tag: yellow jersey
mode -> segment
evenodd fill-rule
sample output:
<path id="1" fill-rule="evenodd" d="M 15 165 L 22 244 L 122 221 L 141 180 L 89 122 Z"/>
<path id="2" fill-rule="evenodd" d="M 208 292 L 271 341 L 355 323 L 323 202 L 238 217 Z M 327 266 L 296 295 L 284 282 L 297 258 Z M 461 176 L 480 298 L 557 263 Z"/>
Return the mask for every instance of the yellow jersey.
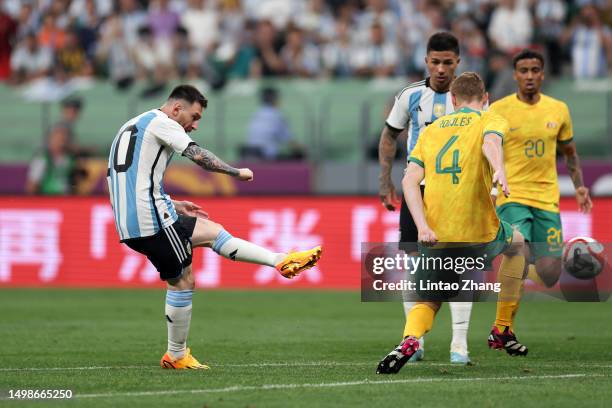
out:
<path id="1" fill-rule="evenodd" d="M 438 238 L 439 242 L 467 242 L 484 243 L 493 241 L 496 237 L 500 223 L 490 196 L 493 172 L 482 150 L 483 138 L 486 133 L 493 133 L 503 138 L 507 131 L 508 125 L 505 119 L 495 113 L 478 111 L 468 108 L 461 108 L 453 113 L 437 119 L 424 130 L 410 156 L 409 160 L 424 168 L 425 176 L 424 208 L 427 222 Z"/>
<path id="2" fill-rule="evenodd" d="M 498 206 L 508 203 L 518 203 L 553 212 L 559 213 L 559 192 L 556 165 L 556 153 L 557 143 L 570 143 L 573 137 L 572 124 L 568 108 L 565 103 L 542 94 L 539 101 L 535 105 L 530 105 L 518 99 L 517 94 L 512 94 L 492 104 L 489 110 L 502 116 L 509 122 L 509 131 L 504 140 L 504 151 L 505 167 L 511 196 L 507 197 L 499 195 L 497 201 Z"/>

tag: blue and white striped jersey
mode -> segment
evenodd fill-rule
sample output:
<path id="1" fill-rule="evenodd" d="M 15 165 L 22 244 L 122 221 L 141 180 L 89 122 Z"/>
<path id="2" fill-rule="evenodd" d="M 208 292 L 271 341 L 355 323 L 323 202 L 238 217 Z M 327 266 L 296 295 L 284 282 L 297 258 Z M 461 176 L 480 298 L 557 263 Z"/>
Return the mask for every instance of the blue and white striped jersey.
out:
<path id="1" fill-rule="evenodd" d="M 182 153 L 193 141 L 178 123 L 159 110 L 155 109 L 144 113 L 126 122 L 120 129 L 113 141 L 109 157 L 109 163 L 107 175 L 111 203 L 113 209 L 116 228 L 122 241 L 130 239 L 151 236 L 175 222 L 178 217 L 170 197 L 164 192 L 162 182 L 164 173 L 174 153 Z"/>
<path id="2" fill-rule="evenodd" d="M 405 129 L 408 125 L 407 152 L 407 160 L 420 135 L 427 125 L 431 123 L 441 116 L 452 113 L 454 109 L 449 92 L 443 93 L 439 93 L 433 90 L 429 85 L 429 77 L 427 79 L 413 83 L 400 91 L 388 116 L 386 122 L 391 127 L 397 129 Z"/>

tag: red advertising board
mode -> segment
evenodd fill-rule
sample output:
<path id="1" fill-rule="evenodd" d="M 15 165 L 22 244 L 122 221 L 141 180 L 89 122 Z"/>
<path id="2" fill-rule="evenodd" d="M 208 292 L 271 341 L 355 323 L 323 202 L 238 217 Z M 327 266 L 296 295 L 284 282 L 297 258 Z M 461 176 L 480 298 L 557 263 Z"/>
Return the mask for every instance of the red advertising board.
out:
<path id="1" fill-rule="evenodd" d="M 386 212 L 375 197 L 239 197 L 241 198 L 191 199 L 204 207 L 212 219 L 222 224 L 232 234 L 280 252 L 323 244 L 324 253 L 320 264 L 293 280 L 285 280 L 272 268 L 229 261 L 206 249 L 194 250 L 193 269 L 198 287 L 225 288 L 295 288 L 358 289 L 360 284 L 361 242 L 393 242 L 397 240 L 398 212 Z M 0 202 L 0 287 L 22 286 L 93 287 L 154 287 L 162 285 L 155 270 L 144 257 L 119 244 L 108 199 L 102 198 L 77 198 L 1 197 Z M 612 198 L 595 200 L 593 214 L 580 214 L 573 199 L 563 199 L 561 205 L 565 239 L 577 236 L 591 236 L 603 242 L 612 242 Z"/>

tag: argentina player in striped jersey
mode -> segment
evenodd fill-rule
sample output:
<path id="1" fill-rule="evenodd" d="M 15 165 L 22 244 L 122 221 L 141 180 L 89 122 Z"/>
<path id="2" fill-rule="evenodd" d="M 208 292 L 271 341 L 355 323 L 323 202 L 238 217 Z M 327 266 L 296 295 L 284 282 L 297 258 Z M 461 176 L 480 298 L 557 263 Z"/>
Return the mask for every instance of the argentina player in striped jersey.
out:
<path id="1" fill-rule="evenodd" d="M 455 76 L 455 71 L 460 61 L 459 42 L 451 33 L 440 32 L 432 35 L 428 40 L 425 60 L 429 76 L 424 80 L 413 83 L 400 91 L 388 116 L 380 137 L 379 148 L 380 178 L 379 193 L 383 207 L 394 212 L 401 203 L 391 179 L 391 171 L 396 151 L 396 141 L 401 132 L 407 131 L 407 159 L 424 129 L 438 118 L 454 111 L 449 91 L 451 83 Z M 452 318 L 451 362 L 462 364 L 469 363 L 467 335 L 472 306 L 471 302 L 449 302 Z M 416 254 L 417 249 L 418 231 L 402 195 L 400 214 L 400 249 L 410 254 Z M 422 360 L 424 354 L 423 339 L 419 339 L 421 347 L 410 361 Z M 406 316 L 416 302 L 411 299 L 405 299 L 404 308 Z M 423 184 L 420 192 L 424 191 Z"/>
<path id="2" fill-rule="evenodd" d="M 275 253 L 244 240 L 234 237 L 219 224 L 212 221 L 199 206 L 188 201 L 174 201 L 164 191 L 162 182 L 164 173 L 174 153 L 181 154 L 190 159 L 204 170 L 223 173 L 243 181 L 251 181 L 254 175 L 250 169 L 233 167 L 193 141 L 188 134 L 196 128 L 209 102 L 194 86 L 180 85 L 175 88 L 161 108 L 148 111 L 126 122 L 120 129 L 113 141 L 110 153 L 107 179 L 116 228 L 121 242 L 147 257 L 160 273 L 160 278 L 167 283 L 165 311 L 168 331 L 168 348 L 161 360 L 161 367 L 173 369 L 208 369 L 195 358 L 186 346 L 192 311 L 192 298 L 195 282 L 192 272 L 192 247 L 208 247 L 227 259 L 275 267 L 285 278 L 292 278 L 317 263 L 321 254 L 321 247 L 289 254 Z"/>

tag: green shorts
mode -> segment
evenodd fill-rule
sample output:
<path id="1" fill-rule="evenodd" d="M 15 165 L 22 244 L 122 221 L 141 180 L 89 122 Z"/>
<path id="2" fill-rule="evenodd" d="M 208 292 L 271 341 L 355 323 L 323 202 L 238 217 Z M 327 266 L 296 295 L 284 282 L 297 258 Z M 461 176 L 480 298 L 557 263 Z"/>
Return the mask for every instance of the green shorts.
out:
<path id="1" fill-rule="evenodd" d="M 461 291 L 463 279 L 474 279 L 474 276 L 482 276 L 481 271 L 490 269 L 492 261 L 512 244 L 513 226 L 501 220 L 498 232 L 494 240 L 488 243 L 463 245 L 451 248 L 430 248 L 419 245 L 419 252 L 422 259 L 440 259 L 444 260 L 436 264 L 432 262 L 418 269 L 415 274 L 416 291 L 420 299 L 431 301 L 446 301 L 450 299 L 459 300 L 467 300 L 457 298 Z M 448 268 L 451 264 L 454 268 Z"/>
<path id="2" fill-rule="evenodd" d="M 500 219 L 516 227 L 523 235 L 526 241 L 532 243 L 537 243 L 531 246 L 532 252 L 532 256 L 536 259 L 543 257 L 561 257 L 562 251 L 563 240 L 560 214 L 517 203 L 507 203 L 497 208 L 497 213 Z"/>

